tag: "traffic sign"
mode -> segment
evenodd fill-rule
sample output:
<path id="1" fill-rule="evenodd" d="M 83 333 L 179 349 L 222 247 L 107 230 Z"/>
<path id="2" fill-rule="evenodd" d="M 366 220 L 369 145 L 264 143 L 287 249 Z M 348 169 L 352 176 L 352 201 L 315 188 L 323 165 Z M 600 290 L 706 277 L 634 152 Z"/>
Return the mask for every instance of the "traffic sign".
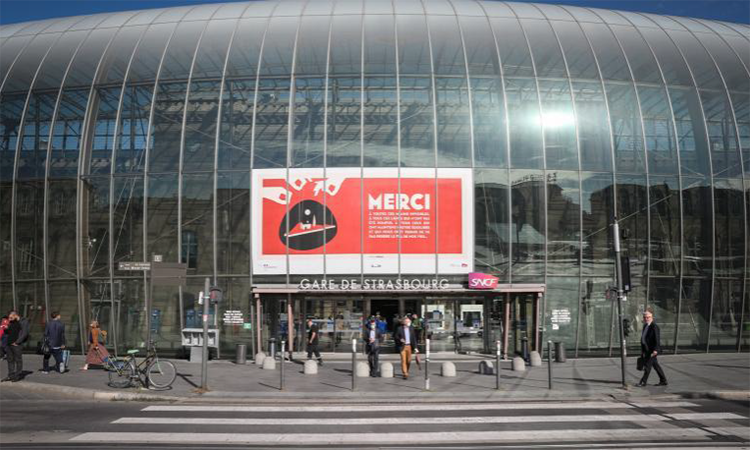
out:
<path id="1" fill-rule="evenodd" d="M 151 262 L 119 262 L 118 269 L 124 271 L 147 271 L 151 270 Z"/>

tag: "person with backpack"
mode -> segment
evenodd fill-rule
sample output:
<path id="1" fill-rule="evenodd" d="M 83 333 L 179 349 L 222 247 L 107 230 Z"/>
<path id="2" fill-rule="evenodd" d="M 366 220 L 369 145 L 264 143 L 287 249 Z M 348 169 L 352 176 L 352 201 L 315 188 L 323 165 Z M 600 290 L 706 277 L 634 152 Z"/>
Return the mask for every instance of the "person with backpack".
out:
<path id="1" fill-rule="evenodd" d="M 9 324 L 9 320 L 8 316 L 3 316 L 0 320 L 0 359 L 7 359 L 7 336 L 6 331 Z"/>
<path id="2" fill-rule="evenodd" d="M 50 357 L 55 357 L 55 371 L 65 373 L 65 366 L 63 363 L 63 351 L 66 347 L 65 328 L 64 324 L 61 320 L 61 315 L 56 311 L 51 314 L 51 320 L 45 326 L 44 338 L 49 351 L 44 354 L 42 373 L 49 374 L 49 363 Z"/>
<path id="3" fill-rule="evenodd" d="M 23 371 L 22 348 L 23 344 L 28 341 L 29 335 L 29 324 L 27 318 L 21 318 L 16 311 L 9 312 L 9 323 L 6 331 L 7 335 L 8 376 L 0 381 L 4 382 L 7 381 L 16 382 L 21 380 L 23 376 Z"/>

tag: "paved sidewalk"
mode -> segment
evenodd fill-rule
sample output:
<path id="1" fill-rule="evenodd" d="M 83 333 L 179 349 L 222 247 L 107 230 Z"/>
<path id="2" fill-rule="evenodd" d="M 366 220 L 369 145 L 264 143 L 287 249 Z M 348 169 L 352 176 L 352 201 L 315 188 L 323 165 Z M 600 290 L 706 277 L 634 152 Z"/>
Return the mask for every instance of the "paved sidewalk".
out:
<path id="1" fill-rule="evenodd" d="M 553 363 L 553 390 L 548 389 L 547 363 L 540 367 L 527 367 L 526 372 L 512 372 L 510 360 L 501 363 L 501 390 L 495 390 L 495 376 L 478 374 L 479 357 L 467 358 L 456 357 L 457 377 L 440 376 L 440 362 L 430 362 L 430 391 L 424 391 L 424 362 L 421 371 L 414 365 L 411 379 L 400 379 L 400 369 L 394 364 L 397 378 L 357 378 L 357 392 L 351 392 L 351 361 L 342 360 L 326 361 L 317 375 L 303 375 L 301 362 L 286 362 L 285 367 L 285 390 L 280 392 L 278 362 L 276 371 L 263 370 L 250 361 L 244 366 L 228 361 L 213 361 L 209 363 L 209 392 L 202 394 L 197 391 L 201 376 L 201 365 L 174 359 L 179 376 L 170 390 L 156 391 L 137 388 L 117 389 L 109 387 L 107 372 L 99 370 L 80 371 L 84 357 L 73 355 L 69 373 L 40 373 L 41 355 L 24 355 L 24 368 L 28 372 L 24 380 L 18 383 L 2 383 L 0 389 L 45 392 L 106 399 L 177 400 L 248 401 L 271 401 L 299 399 L 334 399 L 338 401 L 392 401 L 397 398 L 410 398 L 428 400 L 480 401 L 549 399 L 564 400 L 604 397 L 644 397 L 650 395 L 674 394 L 691 397 L 706 397 L 728 395 L 741 399 L 750 397 L 750 356 L 746 353 L 661 356 L 660 360 L 669 380 L 669 387 L 634 388 L 641 374 L 636 370 L 635 358 L 628 358 L 627 376 L 630 386 L 625 389 L 621 386 L 619 358 L 570 359 L 565 363 Z M 0 376 L 6 377 L 7 363 L 1 362 Z M 651 373 L 650 385 L 658 382 L 657 374 Z"/>

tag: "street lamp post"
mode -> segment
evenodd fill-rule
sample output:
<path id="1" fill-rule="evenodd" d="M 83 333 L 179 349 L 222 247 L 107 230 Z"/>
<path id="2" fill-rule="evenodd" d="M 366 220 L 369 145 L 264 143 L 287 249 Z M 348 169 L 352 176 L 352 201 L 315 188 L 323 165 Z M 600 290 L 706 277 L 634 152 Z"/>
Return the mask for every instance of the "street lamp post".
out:
<path id="1" fill-rule="evenodd" d="M 620 255 L 620 231 L 617 217 L 615 217 L 613 225 L 615 256 L 616 273 L 617 283 L 616 287 L 617 297 L 617 307 L 619 327 L 618 326 L 621 355 L 621 381 L 623 387 L 627 387 L 626 376 L 626 349 L 623 325 L 622 303 L 625 299 L 624 292 L 622 263 Z"/>

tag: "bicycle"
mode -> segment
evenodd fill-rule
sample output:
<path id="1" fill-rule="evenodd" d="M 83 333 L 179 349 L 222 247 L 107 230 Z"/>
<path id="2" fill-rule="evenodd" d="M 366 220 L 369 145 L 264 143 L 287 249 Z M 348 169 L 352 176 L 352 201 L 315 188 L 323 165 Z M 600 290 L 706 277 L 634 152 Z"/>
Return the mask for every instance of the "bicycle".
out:
<path id="1" fill-rule="evenodd" d="M 168 389 L 176 379 L 177 373 L 174 364 L 170 361 L 159 358 L 153 341 L 150 341 L 148 347 L 146 356 L 139 364 L 136 359 L 139 349 L 131 349 L 126 352 L 128 356 L 123 359 L 116 359 L 109 358 L 107 361 L 109 372 L 109 385 L 118 388 L 127 388 L 134 384 L 135 380 L 148 389 Z"/>

